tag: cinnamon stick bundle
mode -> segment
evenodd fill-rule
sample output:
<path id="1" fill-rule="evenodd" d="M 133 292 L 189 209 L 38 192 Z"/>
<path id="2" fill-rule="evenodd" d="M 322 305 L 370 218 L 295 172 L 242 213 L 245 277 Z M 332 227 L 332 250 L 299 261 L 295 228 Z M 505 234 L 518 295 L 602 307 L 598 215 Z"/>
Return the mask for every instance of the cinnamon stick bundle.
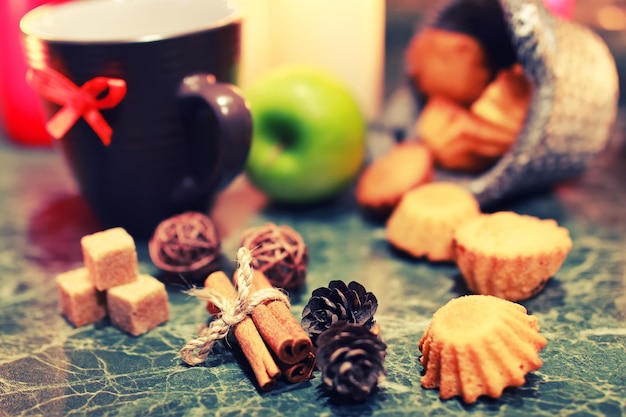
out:
<path id="1" fill-rule="evenodd" d="M 283 378 L 288 382 L 293 383 L 303 382 L 310 379 L 316 363 L 315 355 L 313 352 L 309 352 L 307 357 L 296 363 L 291 365 L 278 362 L 278 365 L 281 370 Z"/>
<path id="2" fill-rule="evenodd" d="M 259 388 L 264 391 L 268 391 L 274 387 L 281 373 L 279 368 L 264 342 L 252 319 L 248 316 L 236 325 L 233 330 L 233 334 L 237 341 L 243 354 L 249 363 L 257 381 Z M 237 294 L 235 289 L 228 277 L 223 271 L 216 271 L 207 277 L 204 284 L 205 288 L 209 288 L 214 290 L 227 299 L 233 302 L 236 298 Z M 212 314 L 217 314 L 218 310 L 212 305 L 206 306 Z"/>
<path id="3" fill-rule="evenodd" d="M 259 332 L 279 362 L 288 365 L 292 365 L 310 362 L 309 355 L 314 349 L 310 338 L 292 314 L 289 308 L 282 301 L 274 300 L 269 300 L 257 306 L 251 313 L 251 317 Z M 253 278 L 250 290 L 253 293 L 260 290 L 274 287 L 265 275 L 257 270 L 253 270 Z M 237 270 L 233 280 L 237 283 Z"/>

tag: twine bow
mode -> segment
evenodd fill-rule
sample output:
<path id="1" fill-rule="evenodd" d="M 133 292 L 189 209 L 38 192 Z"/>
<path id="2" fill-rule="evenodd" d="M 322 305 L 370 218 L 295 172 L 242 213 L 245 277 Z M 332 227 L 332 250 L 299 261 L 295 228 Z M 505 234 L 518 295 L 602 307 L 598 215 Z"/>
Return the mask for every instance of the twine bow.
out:
<path id="1" fill-rule="evenodd" d="M 27 82 L 39 95 L 50 101 L 63 106 L 46 124 L 46 128 L 49 134 L 56 139 L 62 138 L 81 116 L 87 121 L 106 147 L 111 143 L 112 129 L 98 110 L 112 108 L 118 105 L 126 94 L 126 82 L 122 79 L 103 77 L 96 77 L 88 81 L 79 87 L 62 74 L 50 68 L 46 68 L 42 70 L 31 68 L 27 74 Z"/>
<path id="2" fill-rule="evenodd" d="M 237 276 L 237 297 L 233 300 L 228 299 L 212 289 L 193 289 L 188 292 L 205 301 L 212 303 L 219 311 L 215 318 L 208 327 L 203 328 L 199 333 L 198 337 L 188 342 L 180 351 L 181 358 L 189 365 L 197 365 L 205 361 L 210 351 L 217 340 L 226 337 L 231 327 L 235 326 L 250 314 L 256 306 L 268 300 L 279 300 L 289 306 L 289 299 L 285 293 L 275 288 L 262 289 L 250 294 L 250 288 L 253 280 L 252 257 L 250 250 L 242 246 L 238 251 L 239 272 Z"/>

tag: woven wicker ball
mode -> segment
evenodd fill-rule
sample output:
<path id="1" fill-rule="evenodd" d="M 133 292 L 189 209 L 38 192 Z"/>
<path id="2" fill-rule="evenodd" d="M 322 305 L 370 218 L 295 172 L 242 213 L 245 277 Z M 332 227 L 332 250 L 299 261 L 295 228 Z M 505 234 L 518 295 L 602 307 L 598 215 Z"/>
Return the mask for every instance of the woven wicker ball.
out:
<path id="1" fill-rule="evenodd" d="M 166 272 L 179 275 L 192 280 L 202 280 L 211 272 L 219 269 L 221 257 L 221 241 L 214 224 L 208 216 L 198 212 L 187 212 L 169 218 L 161 222 L 157 227 L 149 243 L 149 254 L 154 264 L 160 269 Z"/>
<path id="2" fill-rule="evenodd" d="M 269 281 L 276 287 L 288 290 L 298 290 L 304 286 L 308 261 L 308 250 L 300 234 L 290 227 L 285 225 L 278 226 L 273 223 L 267 223 L 263 225 L 247 229 L 242 235 L 241 246 L 248 248 L 253 256 L 252 266 L 265 274 Z"/>

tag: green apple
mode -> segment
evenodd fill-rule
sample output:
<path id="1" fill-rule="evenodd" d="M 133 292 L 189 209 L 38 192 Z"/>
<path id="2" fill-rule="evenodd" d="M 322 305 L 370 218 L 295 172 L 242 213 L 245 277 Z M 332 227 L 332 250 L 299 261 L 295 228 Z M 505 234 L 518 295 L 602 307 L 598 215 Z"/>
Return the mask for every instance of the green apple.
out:
<path id="1" fill-rule="evenodd" d="M 271 71 L 260 79 L 245 92 L 253 118 L 253 139 L 246 167 L 247 174 L 252 183 L 274 201 L 289 204 L 305 204 L 319 202 L 335 196 L 347 187 L 359 172 L 364 161 L 366 150 L 365 138 L 366 122 L 358 104 L 344 83 L 334 75 L 316 67 L 288 66 Z"/>

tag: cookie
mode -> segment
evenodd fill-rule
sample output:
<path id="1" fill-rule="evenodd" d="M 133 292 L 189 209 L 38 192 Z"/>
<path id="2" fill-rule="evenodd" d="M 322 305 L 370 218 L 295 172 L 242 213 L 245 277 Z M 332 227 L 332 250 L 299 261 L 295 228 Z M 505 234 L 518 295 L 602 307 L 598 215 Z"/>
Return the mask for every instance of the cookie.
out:
<path id="1" fill-rule="evenodd" d="M 487 86 L 480 96 L 470 107 L 470 112 L 493 125 L 506 129 L 516 134 L 520 132 L 525 121 L 529 106 L 532 92 L 532 85 L 525 77 L 523 69 L 520 64 L 516 64 L 509 69 L 501 70 L 496 77 L 496 79 Z"/>
<path id="2" fill-rule="evenodd" d="M 430 98 L 422 110 L 416 122 L 416 131 L 418 136 L 432 152 L 437 166 L 452 171 L 460 171 L 470 173 L 479 173 L 485 171 L 505 153 L 509 150 L 516 140 L 517 133 L 493 124 L 478 117 L 459 104 L 442 96 L 435 96 Z"/>
<path id="3" fill-rule="evenodd" d="M 430 150 L 418 141 L 407 141 L 394 146 L 390 151 L 376 159 L 367 166 L 359 177 L 356 188 L 356 198 L 359 205 L 368 211 L 380 215 L 388 215 L 399 202 L 403 195 L 408 191 L 432 180 L 433 172 L 433 158 Z"/>
<path id="4" fill-rule="evenodd" d="M 468 106 L 479 97 L 485 87 L 492 79 L 494 75 L 486 52 L 481 44 L 474 38 L 465 34 L 433 28 L 426 28 L 416 33 L 411 40 L 405 52 L 406 72 L 416 88 L 427 96 L 439 95 Z"/>

